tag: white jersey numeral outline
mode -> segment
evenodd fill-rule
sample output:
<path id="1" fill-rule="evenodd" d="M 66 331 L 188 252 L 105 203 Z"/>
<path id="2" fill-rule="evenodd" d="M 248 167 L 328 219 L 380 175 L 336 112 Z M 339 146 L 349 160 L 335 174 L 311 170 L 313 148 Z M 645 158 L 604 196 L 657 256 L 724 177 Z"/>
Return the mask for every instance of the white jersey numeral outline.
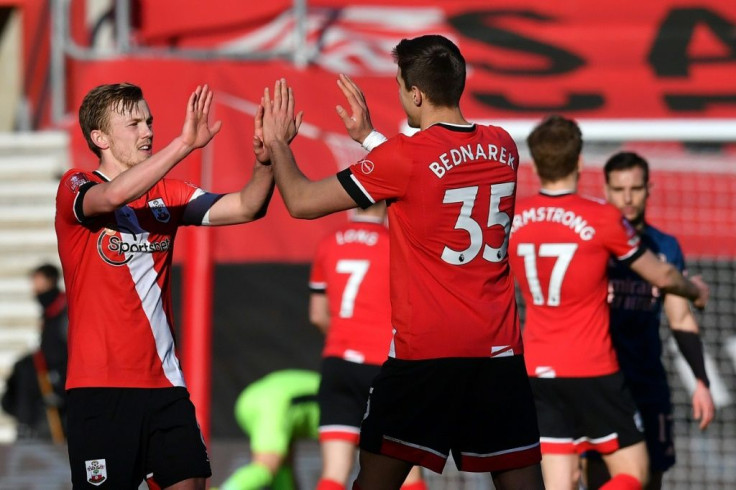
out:
<path id="1" fill-rule="evenodd" d="M 350 318 L 353 316 L 355 301 L 361 284 L 370 266 L 370 260 L 365 260 L 341 259 L 336 263 L 336 272 L 349 275 L 347 282 L 343 291 L 339 314 L 340 318 Z"/>
<path id="2" fill-rule="evenodd" d="M 574 243 L 544 243 L 539 245 L 539 251 L 537 255 L 535 245 L 530 243 L 519 243 L 517 249 L 518 255 L 524 258 L 525 273 L 534 305 L 544 305 L 545 301 L 538 275 L 536 261 L 537 256 L 542 257 L 557 257 L 551 272 L 546 306 L 559 306 L 561 299 L 561 290 L 565 275 L 578 246 Z"/>
<path id="3" fill-rule="evenodd" d="M 445 245 L 441 256 L 442 260 L 453 265 L 463 265 L 475 259 L 483 247 L 482 257 L 489 262 L 499 262 L 506 257 L 508 247 L 511 218 L 508 213 L 499 211 L 501 198 L 514 195 L 515 185 L 514 181 L 491 185 L 489 209 L 487 223 L 487 229 L 497 225 L 503 227 L 505 236 L 501 247 L 495 248 L 483 243 L 483 230 L 480 224 L 471 217 L 478 191 L 478 186 L 466 187 L 446 190 L 443 200 L 443 204 L 454 203 L 462 203 L 460 211 L 454 229 L 466 230 L 470 238 L 470 244 L 465 250 L 457 251 Z"/>

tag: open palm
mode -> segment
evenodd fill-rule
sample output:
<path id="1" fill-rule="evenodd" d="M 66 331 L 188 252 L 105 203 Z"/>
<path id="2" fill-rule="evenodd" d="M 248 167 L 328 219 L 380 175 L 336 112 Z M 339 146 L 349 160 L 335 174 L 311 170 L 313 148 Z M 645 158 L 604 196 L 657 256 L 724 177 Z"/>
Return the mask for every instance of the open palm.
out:
<path id="1" fill-rule="evenodd" d="M 206 84 L 203 86 L 198 86 L 191 95 L 188 101 L 185 122 L 182 131 L 181 137 L 184 142 L 193 148 L 200 148 L 208 144 L 211 140 L 220 130 L 222 125 L 220 120 L 210 126 L 208 119 L 213 97 L 213 93 Z"/>

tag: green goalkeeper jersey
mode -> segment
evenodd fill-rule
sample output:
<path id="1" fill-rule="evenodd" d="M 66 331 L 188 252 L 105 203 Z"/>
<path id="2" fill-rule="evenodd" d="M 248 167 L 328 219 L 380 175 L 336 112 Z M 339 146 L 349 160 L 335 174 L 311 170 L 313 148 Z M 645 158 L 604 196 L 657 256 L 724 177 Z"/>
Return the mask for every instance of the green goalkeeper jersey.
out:
<path id="1" fill-rule="evenodd" d="M 251 451 L 284 454 L 288 452 L 291 441 L 302 438 L 318 438 L 319 410 L 316 398 L 321 376 L 315 372 L 304 370 L 283 370 L 271 373 L 251 384 L 239 395 L 235 405 L 235 416 L 239 426 L 250 436 Z"/>

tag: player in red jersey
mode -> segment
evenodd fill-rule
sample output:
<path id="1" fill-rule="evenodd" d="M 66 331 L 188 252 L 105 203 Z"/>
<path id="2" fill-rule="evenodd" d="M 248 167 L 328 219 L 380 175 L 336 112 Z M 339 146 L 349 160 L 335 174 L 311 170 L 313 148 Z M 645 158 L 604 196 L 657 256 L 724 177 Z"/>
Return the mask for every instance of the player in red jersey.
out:
<path id="1" fill-rule="evenodd" d="M 357 206 L 365 208 L 380 200 L 387 200 L 390 240 L 390 288 L 394 334 L 388 359 L 373 384 L 360 437 L 360 470 L 354 489 L 398 489 L 414 463 L 441 473 L 450 451 L 460 470 L 492 473 L 496 488 L 542 488 L 539 442 L 534 405 L 524 365 L 519 322 L 507 255 L 508 237 L 514 206 L 518 156 L 514 141 L 503 128 L 470 124 L 460 112 L 459 101 L 465 84 L 465 62 L 457 46 L 442 36 L 431 35 L 402 40 L 394 49 L 400 102 L 411 126 L 421 130 L 413 136 L 398 135 L 373 149 L 365 158 L 335 176 L 312 182 L 301 173 L 286 142 L 286 128 L 293 125 L 293 95 L 284 80 L 271 99 L 267 89 L 264 94 L 264 140 L 271 153 L 276 182 L 292 216 L 310 219 Z M 337 108 L 351 137 L 369 147 L 384 139 L 373 131 L 361 91 L 344 75 L 339 82 L 353 113 Z"/>
<path id="2" fill-rule="evenodd" d="M 189 184 L 165 178 L 166 174 L 193 150 L 205 146 L 220 129 L 221 124 L 207 122 L 213 94 L 207 86 L 197 87 L 188 100 L 182 134 L 156 154 L 152 154 L 153 134 L 151 113 L 139 87 L 128 83 L 97 86 L 86 95 L 79 111 L 80 126 L 91 150 L 99 157 L 99 167 L 93 173 L 74 168 L 63 175 L 57 192 L 55 224 L 69 305 L 68 419 L 70 464 L 74 489 L 105 483 L 112 488 L 136 488 L 147 474 L 162 488 L 204 489 L 211 468 L 175 351 L 170 286 L 170 273 L 174 240 L 179 225 L 222 225 L 248 222 L 263 217 L 275 186 L 267 149 L 260 138 L 261 128 L 257 125 L 253 143 L 256 160 L 252 178 L 239 192 L 222 195 L 209 193 Z M 295 120 L 287 140 L 295 135 L 299 122 Z"/>
<path id="3" fill-rule="evenodd" d="M 641 246 L 639 237 L 616 208 L 602 201 L 579 196 L 576 191 L 582 145 L 581 134 L 576 122 L 554 115 L 536 127 L 527 139 L 541 185 L 540 195 L 519 201 L 513 221 L 510 248 L 511 263 L 527 306 L 524 333 L 527 370 L 532 380 L 540 427 L 545 484 L 548 489 L 574 489 L 579 478 L 579 453 L 593 448 L 601 453 L 613 477 L 602 489 L 639 489 L 647 478 L 647 455 L 635 405 L 621 375 L 609 333 L 607 264 L 610 258 L 628 265 L 640 275 L 664 291 L 694 300 L 697 306 L 704 307 L 708 294 L 707 287 L 699 279 L 687 280 L 672 265 L 659 261 L 655 255 Z"/>
<path id="4" fill-rule="evenodd" d="M 322 376 L 318 397 L 320 408 L 319 438 L 322 452 L 323 470 L 316 490 L 340 490 L 345 488 L 354 462 L 361 422 L 364 414 L 371 384 L 387 357 L 392 334 L 389 288 L 389 234 L 385 224 L 386 204 L 382 201 L 364 210 L 357 209 L 352 212 L 349 222 L 327 236 L 320 242 L 310 275 L 310 319 L 326 336 L 321 372 Z M 426 490 L 419 468 L 414 467 L 401 490 Z"/>

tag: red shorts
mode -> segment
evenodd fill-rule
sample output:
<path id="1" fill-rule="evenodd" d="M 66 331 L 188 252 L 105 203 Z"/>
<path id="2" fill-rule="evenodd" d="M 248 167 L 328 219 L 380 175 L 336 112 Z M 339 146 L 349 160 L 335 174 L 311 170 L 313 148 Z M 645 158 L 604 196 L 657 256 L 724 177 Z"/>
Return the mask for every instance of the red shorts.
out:
<path id="1" fill-rule="evenodd" d="M 362 450 L 392 457 L 441 473 L 451 451 L 459 471 L 492 472 L 524 467 L 539 463 L 541 458 L 535 409 L 522 355 L 491 358 L 453 358 L 422 360 L 399 360 L 391 358 L 383 365 L 380 373 L 374 381 L 361 431 L 360 446 Z"/>

